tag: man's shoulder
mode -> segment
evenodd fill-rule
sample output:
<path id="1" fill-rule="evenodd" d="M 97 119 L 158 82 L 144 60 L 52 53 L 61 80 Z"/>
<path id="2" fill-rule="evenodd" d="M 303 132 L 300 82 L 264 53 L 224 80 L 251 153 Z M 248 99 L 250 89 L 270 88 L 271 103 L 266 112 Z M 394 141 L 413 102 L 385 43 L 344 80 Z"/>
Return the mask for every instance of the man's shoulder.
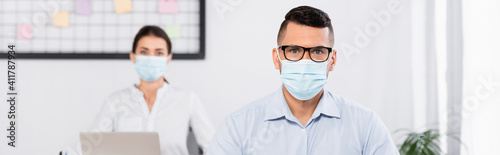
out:
<path id="1" fill-rule="evenodd" d="M 276 96 L 275 92 L 268 95 L 252 102 L 237 110 L 228 115 L 229 118 L 240 121 L 248 121 L 253 120 L 260 119 L 264 120 L 264 117 L 268 108 L 273 101 Z M 338 108 L 341 117 L 347 118 L 366 119 L 373 117 L 374 111 L 354 101 L 332 93 L 328 91 L 325 91 L 325 95 L 329 95 L 333 102 L 330 104 L 335 104 L 336 108 Z"/>
<path id="2" fill-rule="evenodd" d="M 231 113 L 228 117 L 232 118 L 233 119 L 239 120 L 246 119 L 244 120 L 253 119 L 258 119 L 262 117 L 263 118 L 266 112 L 267 108 L 270 104 L 271 103 L 275 93 L 271 93 L 271 94 L 256 100 Z"/>

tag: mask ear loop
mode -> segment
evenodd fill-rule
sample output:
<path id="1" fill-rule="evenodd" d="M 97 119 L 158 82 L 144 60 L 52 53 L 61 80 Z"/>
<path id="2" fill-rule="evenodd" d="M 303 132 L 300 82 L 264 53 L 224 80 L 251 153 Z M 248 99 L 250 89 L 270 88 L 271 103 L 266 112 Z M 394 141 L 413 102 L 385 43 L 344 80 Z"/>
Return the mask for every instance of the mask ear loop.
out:
<path id="1" fill-rule="evenodd" d="M 280 48 L 278 47 L 276 48 L 279 61 L 281 62 L 280 55 Z"/>
<path id="2" fill-rule="evenodd" d="M 282 65 L 282 60 L 280 58 L 280 48 L 278 47 L 276 48 L 277 52 L 277 55 L 280 62 L 280 75 L 281 73 L 282 67 L 283 63 Z"/>
<path id="3" fill-rule="evenodd" d="M 329 69 L 328 67 L 330 66 L 328 65 L 330 61 L 334 61 L 332 60 L 334 59 L 330 60 L 331 55 L 332 57 L 333 55 L 334 54 L 330 55 L 329 55 L 327 59 L 324 63 L 327 63 L 324 65 L 327 65 L 326 70 L 328 75 Z M 330 53 L 333 53 L 333 49 L 332 52 Z"/>

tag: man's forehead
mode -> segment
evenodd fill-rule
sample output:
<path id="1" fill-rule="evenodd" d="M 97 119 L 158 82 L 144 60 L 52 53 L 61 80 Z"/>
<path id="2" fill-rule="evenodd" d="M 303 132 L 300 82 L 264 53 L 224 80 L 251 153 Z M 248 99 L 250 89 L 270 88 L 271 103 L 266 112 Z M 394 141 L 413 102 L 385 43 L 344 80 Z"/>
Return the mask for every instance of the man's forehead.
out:
<path id="1" fill-rule="evenodd" d="M 313 27 L 305 25 L 300 25 L 292 22 L 287 25 L 287 27 L 284 33 L 283 32 L 283 37 L 281 41 L 281 45 L 299 45 L 307 47 L 320 46 L 331 46 L 331 41 L 329 36 L 330 34 L 329 30 L 327 27 L 321 28 Z"/>

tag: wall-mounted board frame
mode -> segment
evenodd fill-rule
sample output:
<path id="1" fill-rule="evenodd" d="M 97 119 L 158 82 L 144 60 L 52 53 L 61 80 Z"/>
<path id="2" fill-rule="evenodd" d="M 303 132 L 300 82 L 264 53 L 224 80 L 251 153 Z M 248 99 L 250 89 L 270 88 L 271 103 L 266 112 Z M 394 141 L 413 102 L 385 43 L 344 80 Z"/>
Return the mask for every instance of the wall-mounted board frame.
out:
<path id="1" fill-rule="evenodd" d="M 120 0 L 53 0 L 60 2 L 58 12 L 66 12 L 69 16 L 66 20 L 69 25 L 65 27 L 56 26 L 58 16 L 53 13 L 46 13 L 51 9 L 43 8 L 52 6 L 51 1 L 29 0 L 1 0 L 0 5 L 0 36 L 6 48 L 0 48 L 1 58 L 7 58 L 7 40 L 16 40 L 16 59 L 128 59 L 132 46 L 133 39 L 138 30 L 145 25 L 157 25 L 164 29 L 171 38 L 173 59 L 196 59 L 200 60 L 205 58 L 205 32 L 206 24 L 205 12 L 206 0 L 123 0 L 131 2 L 131 12 L 125 13 L 116 13 L 116 5 Z M 77 13 L 80 5 L 79 1 L 90 1 L 91 14 L 84 15 Z M 160 13 L 165 4 L 177 6 L 166 6 L 166 9 L 178 9 L 172 12 Z M 45 22 L 41 24 L 35 22 L 41 18 L 45 18 Z M 26 27 L 30 30 L 26 36 Z M 162 1 L 167 2 L 161 5 Z"/>

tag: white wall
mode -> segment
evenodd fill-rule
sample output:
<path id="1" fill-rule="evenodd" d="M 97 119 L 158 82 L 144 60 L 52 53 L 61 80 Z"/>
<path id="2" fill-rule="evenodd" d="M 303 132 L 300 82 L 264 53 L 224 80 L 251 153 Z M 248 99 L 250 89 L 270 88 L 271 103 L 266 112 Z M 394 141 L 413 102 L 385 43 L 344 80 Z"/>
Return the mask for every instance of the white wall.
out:
<path id="1" fill-rule="evenodd" d="M 500 20 L 491 20 L 500 18 L 499 1 L 489 0 L 474 1 L 470 0 L 463 0 L 464 34 L 464 87 L 462 127 L 462 140 L 467 147 L 462 147 L 462 154 L 469 155 L 495 154 L 498 150 L 500 135 L 500 121 L 498 121 L 500 114 L 497 110 L 500 109 L 500 63 L 497 58 L 500 58 L 500 48 L 498 45 L 498 40 Z"/>
<path id="2" fill-rule="evenodd" d="M 372 41 L 364 47 L 354 45 L 355 27 L 363 28 L 376 22 L 371 13 L 387 9 L 388 0 L 318 1 L 280 0 L 282 1 L 243 0 L 238 4 L 231 5 L 225 0 L 213 0 L 207 2 L 207 54 L 205 60 L 187 61 L 174 60 L 169 67 L 168 80 L 174 85 L 182 88 L 197 91 L 215 127 L 218 127 L 226 115 L 248 103 L 274 91 L 280 87 L 279 72 L 274 69 L 271 57 L 271 51 L 276 45 L 277 30 L 287 11 L 296 6 L 305 4 L 317 7 L 327 12 L 333 20 L 339 61 L 335 69 L 330 75 L 326 89 L 345 97 L 355 100 L 377 112 L 391 132 L 399 128 L 412 128 L 412 123 L 411 52 L 411 23 L 409 2 L 401 0 L 403 9 L 400 14 L 393 15 L 387 26 L 381 28 L 380 33 L 368 38 Z M 106 97 L 113 92 L 132 85 L 138 78 L 130 60 L 18 60 L 18 76 L 17 85 L 19 93 L 18 112 L 18 147 L 13 149 L 4 144 L 0 145 L 1 154 L 55 154 L 69 145 L 73 147 L 80 131 L 89 125 Z M 359 53 L 352 54 L 348 62 L 346 52 L 339 48 L 341 44 L 349 44 L 359 48 Z M 217 13 L 213 3 L 228 4 L 232 9 L 222 14 Z M 6 63 L 0 63 L 0 81 L 6 81 Z M 4 114 L 0 118 L 1 126 L 7 125 Z M 2 83 L 1 96 L 6 95 L 4 85 Z M 6 104 L 0 104 L 0 109 L 7 109 Z"/>

